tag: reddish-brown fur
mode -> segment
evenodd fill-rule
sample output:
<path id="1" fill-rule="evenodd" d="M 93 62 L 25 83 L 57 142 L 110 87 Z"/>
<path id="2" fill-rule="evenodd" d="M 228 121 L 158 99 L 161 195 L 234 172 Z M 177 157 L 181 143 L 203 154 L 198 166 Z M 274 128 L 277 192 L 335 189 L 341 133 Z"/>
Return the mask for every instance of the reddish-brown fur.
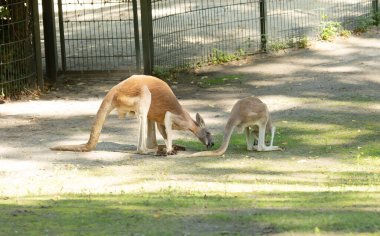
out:
<path id="1" fill-rule="evenodd" d="M 172 115 L 172 128 L 179 130 L 189 130 L 195 134 L 198 138 L 204 138 L 205 128 L 193 120 L 187 112 L 182 107 L 179 103 L 176 97 L 169 86 L 163 81 L 153 76 L 139 75 L 134 75 L 114 86 L 105 96 L 96 116 L 89 139 L 87 144 L 77 145 L 68 145 L 55 147 L 51 150 L 74 151 L 90 151 L 95 148 L 104 122 L 108 114 L 114 109 L 116 109 L 120 118 L 125 117 L 127 113 L 140 114 L 141 105 L 145 98 L 144 92 L 147 88 L 151 95 L 150 104 L 148 112 L 147 119 L 155 122 L 159 125 L 164 125 L 165 114 L 169 111 Z"/>

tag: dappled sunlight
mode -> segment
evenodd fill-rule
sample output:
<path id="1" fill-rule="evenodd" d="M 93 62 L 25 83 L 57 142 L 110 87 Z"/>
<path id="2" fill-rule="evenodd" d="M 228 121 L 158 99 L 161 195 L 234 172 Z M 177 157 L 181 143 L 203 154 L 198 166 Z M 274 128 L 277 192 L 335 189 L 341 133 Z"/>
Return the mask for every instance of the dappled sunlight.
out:
<path id="1" fill-rule="evenodd" d="M 301 106 L 303 103 L 303 101 L 297 98 L 290 97 L 288 96 L 277 95 L 273 95 L 271 96 L 260 96 L 260 99 L 269 106 L 268 107 L 268 108 L 270 112 L 279 112 L 290 109 L 294 107 Z"/>
<path id="2" fill-rule="evenodd" d="M 354 37 L 341 46 L 334 43 L 316 43 L 323 45 L 264 58 L 253 58 L 252 62 L 241 61 L 211 67 L 190 75 L 175 74 L 169 82 L 181 105 L 194 117 L 200 112 L 215 138 L 215 149 L 220 145 L 224 128 L 232 107 L 239 98 L 255 95 L 267 104 L 277 129 L 274 144 L 285 148 L 284 152 L 267 152 L 247 151 L 244 134 L 233 134 L 227 151 L 222 156 L 193 158 L 188 156 L 193 152 L 205 149 L 193 134 L 187 131 L 174 132 L 174 143 L 185 146 L 187 150 L 172 156 L 155 156 L 155 149 L 146 155 L 137 155 L 138 123 L 134 118 L 120 119 L 113 113 L 107 118 L 95 151 L 83 153 L 52 151 L 48 148 L 58 145 L 83 144 L 88 140 L 93 120 L 105 92 L 122 77 L 110 81 L 107 76 L 102 75 L 87 81 L 81 75 L 81 86 L 75 78 L 67 77 L 69 85 L 78 86 L 50 92 L 47 97 L 63 100 L 11 102 L 0 105 L 0 139 L 5 140 L 0 146 L 0 206 L 3 210 L 1 221 L 8 220 L 12 232 L 12 223 L 20 219 L 27 219 L 35 225 L 40 221 L 59 222 L 61 218 L 74 217 L 83 231 L 72 230 L 73 234 L 84 232 L 91 223 L 96 227 L 114 223 L 129 227 L 125 234 L 131 233 L 130 228 L 143 227 L 149 222 L 155 225 L 179 225 L 189 234 L 198 235 L 216 222 L 220 224 L 217 232 L 214 227 L 206 233 L 234 234 L 233 227 L 244 228 L 247 235 L 254 234 L 259 227 L 259 234 L 279 234 L 286 232 L 302 235 L 306 232 L 312 234 L 374 233 L 378 230 L 380 179 L 378 140 L 378 114 L 380 110 L 378 95 L 379 81 L 377 60 L 379 40 L 369 40 L 372 46 Z M 35 205 L 23 199 L 48 199 Z M 96 208 L 95 218 L 83 223 L 84 218 L 93 215 Z M 157 131 L 158 143 L 164 144 L 161 136 Z M 201 42 L 208 38 L 187 38 Z"/>
<path id="3" fill-rule="evenodd" d="M 377 77 L 376 79 L 377 75 L 373 76 L 370 76 L 366 75 L 368 76 L 363 76 L 358 79 L 354 79 L 350 76 L 347 76 L 339 79 L 339 83 L 340 82 L 344 84 L 351 85 L 361 85 L 366 82 L 368 82 L 376 84 L 380 84 L 380 81 Z"/>
<path id="4" fill-rule="evenodd" d="M 190 36 L 184 36 L 183 38 L 183 42 L 193 43 L 196 44 L 201 44 L 199 45 L 205 44 L 209 44 L 214 43 L 219 41 L 220 39 L 212 37 L 203 36 L 199 36 L 194 35 Z M 173 44 L 176 44 L 174 41 Z"/>
<path id="5" fill-rule="evenodd" d="M 314 67 L 314 69 L 326 72 L 333 73 L 354 73 L 359 72 L 363 69 L 356 66 L 351 66 L 339 65 L 335 66 L 331 65 L 330 67 L 326 68 L 327 67 L 323 67 L 317 68 L 319 67 Z"/>
<path id="6" fill-rule="evenodd" d="M 282 160 L 253 158 L 225 159 L 216 158 L 198 159 L 179 157 L 170 158 L 143 156 L 138 156 L 131 154 L 96 151 L 88 153 L 51 152 L 56 154 L 50 161 L 46 161 L 52 154 L 46 154 L 41 157 L 44 161 L 32 160 L 28 161 L 0 160 L 0 165 L 4 167 L 3 171 L 0 167 L 0 194 L 8 196 L 22 196 L 31 194 L 48 195 L 87 192 L 93 194 L 117 193 L 121 192 L 131 193 L 159 192 L 165 189 L 174 189 L 180 191 L 196 191 L 212 193 L 222 192 L 227 193 L 282 192 L 322 192 L 329 191 L 333 192 L 348 191 L 369 192 L 380 191 L 380 185 L 373 184 L 369 185 L 364 184 L 371 180 L 363 177 L 370 176 L 375 182 L 377 173 L 375 166 L 360 166 L 343 162 L 334 158 L 328 159 L 313 159 L 298 157 L 294 159 L 287 158 Z M 194 167 L 189 170 L 189 165 Z"/>
<path id="7" fill-rule="evenodd" d="M 304 65 L 291 64 L 287 63 L 277 62 L 275 63 L 267 63 L 258 65 L 254 67 L 243 67 L 240 69 L 235 69 L 235 72 L 246 73 L 257 73 L 265 75 L 275 75 L 273 76 L 293 74 L 304 69 Z M 272 68 L 276 68 L 275 70 Z"/>
<path id="8" fill-rule="evenodd" d="M 294 129 L 299 130 L 298 139 L 303 143 L 311 147 L 314 146 L 319 146 L 324 145 L 328 146 L 333 145 L 340 145 L 350 143 L 355 140 L 360 136 L 365 135 L 369 135 L 373 133 L 373 130 L 355 129 L 348 129 L 342 125 L 320 124 L 316 123 L 294 122 L 294 121 L 288 124 Z M 305 130 L 304 134 L 302 134 L 302 130 Z M 305 137 L 307 136 L 313 136 L 311 137 Z"/>
<path id="9" fill-rule="evenodd" d="M 10 116 L 31 115 L 35 115 L 41 118 L 49 118 L 68 117 L 86 115 L 95 115 L 101 103 L 101 99 L 97 99 L 91 100 L 80 101 L 68 100 L 59 100 L 45 101 L 39 100 L 35 101 L 15 102 L 3 104 L 0 108 L 0 116 Z"/>
<path id="10" fill-rule="evenodd" d="M 0 144 L 0 158 L 2 158 L 6 155 L 11 155 L 9 154 L 13 153 L 17 151 L 17 149 L 7 146 L 4 144 Z"/>
<path id="11" fill-rule="evenodd" d="M 0 172 L 4 172 L 5 173 L 7 172 L 15 174 L 18 177 L 21 173 L 29 175 L 32 175 L 31 171 L 37 170 L 40 166 L 37 162 L 29 160 L 23 160 L 5 159 L 0 159 Z"/>

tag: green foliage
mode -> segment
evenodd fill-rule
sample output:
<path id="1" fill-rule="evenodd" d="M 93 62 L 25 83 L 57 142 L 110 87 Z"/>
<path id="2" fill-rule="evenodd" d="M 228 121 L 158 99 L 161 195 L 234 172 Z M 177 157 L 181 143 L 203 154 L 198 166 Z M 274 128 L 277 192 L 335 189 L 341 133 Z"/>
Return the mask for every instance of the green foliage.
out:
<path id="1" fill-rule="evenodd" d="M 350 37 L 352 33 L 351 32 L 350 30 L 344 30 L 346 29 L 343 30 L 340 32 L 340 36 L 346 38 Z"/>
<path id="2" fill-rule="evenodd" d="M 322 27 L 322 30 L 320 34 L 320 37 L 322 40 L 331 41 L 338 36 L 343 29 L 340 22 L 339 22 L 328 20 L 328 16 L 324 15 L 323 14 L 321 23 Z"/>
<path id="3" fill-rule="evenodd" d="M 0 20 L 8 18 L 9 14 L 8 8 L 4 7 L 5 6 L 0 6 Z"/>
<path id="4" fill-rule="evenodd" d="M 172 71 L 169 69 L 159 67 L 155 67 L 153 70 L 153 75 L 161 79 L 164 79 L 169 78 L 173 76 L 173 71 Z"/>
<path id="5" fill-rule="evenodd" d="M 184 72 L 186 73 L 190 71 L 190 67 L 188 66 L 184 66 L 180 68 L 171 68 L 155 67 L 152 74 L 157 77 L 164 80 L 169 81 L 173 81 L 178 79 L 178 74 L 182 72 Z"/>
<path id="6" fill-rule="evenodd" d="M 270 42 L 267 47 L 268 50 L 271 51 L 277 52 L 281 50 L 284 50 L 290 47 L 290 44 L 288 42 L 282 41 L 272 41 L 274 42 Z"/>
<path id="7" fill-rule="evenodd" d="M 292 38 L 287 40 L 277 41 L 273 41 L 269 42 L 267 47 L 269 51 L 277 52 L 289 48 L 306 48 L 310 46 L 310 41 L 308 37 L 306 36 L 305 36 L 301 38 Z"/>
<path id="8" fill-rule="evenodd" d="M 369 27 L 376 24 L 376 22 L 375 18 L 366 16 L 361 16 L 356 19 L 356 23 L 354 31 L 357 33 L 363 33 L 367 31 L 368 31 Z"/>
<path id="9" fill-rule="evenodd" d="M 239 49 L 238 52 L 234 53 L 230 53 L 224 52 L 218 49 L 214 48 L 209 58 L 209 63 L 212 64 L 219 64 L 233 61 L 240 60 L 242 56 L 246 55 L 243 49 Z"/>
<path id="10" fill-rule="evenodd" d="M 374 12 L 372 13 L 372 17 L 374 21 L 374 25 L 378 26 L 380 23 L 380 11 L 376 12 Z"/>
<path id="11" fill-rule="evenodd" d="M 299 48 L 308 48 L 310 46 L 310 42 L 309 38 L 305 36 L 306 37 L 302 37 L 299 41 L 298 46 L 299 44 Z"/>

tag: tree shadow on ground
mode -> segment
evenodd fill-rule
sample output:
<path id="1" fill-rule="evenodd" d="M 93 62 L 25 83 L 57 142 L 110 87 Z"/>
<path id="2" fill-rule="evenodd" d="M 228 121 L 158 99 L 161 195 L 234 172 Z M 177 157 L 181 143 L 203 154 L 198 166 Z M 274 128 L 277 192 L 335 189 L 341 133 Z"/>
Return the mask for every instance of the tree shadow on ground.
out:
<path id="1" fill-rule="evenodd" d="M 15 235 L 19 232 L 27 232 L 33 235 L 49 233 L 50 234 L 105 234 L 151 234 L 158 235 L 162 234 L 221 235 L 264 235 L 276 233 L 315 233 L 315 231 L 334 234 L 365 233 L 374 233 L 378 231 L 378 223 L 379 213 L 372 208 L 377 207 L 373 200 L 379 197 L 379 193 L 362 193 L 356 192 L 344 193 L 322 192 L 285 192 L 280 195 L 274 195 L 270 193 L 241 194 L 233 195 L 221 195 L 197 193 L 187 194 L 169 190 L 159 193 L 104 195 L 95 195 L 90 194 L 62 196 L 58 199 L 38 200 L 18 199 L 18 204 L 14 204 L 12 199 L 1 199 L 0 210 L 1 233 L 7 235 Z M 166 227 L 157 227 L 164 224 Z"/>

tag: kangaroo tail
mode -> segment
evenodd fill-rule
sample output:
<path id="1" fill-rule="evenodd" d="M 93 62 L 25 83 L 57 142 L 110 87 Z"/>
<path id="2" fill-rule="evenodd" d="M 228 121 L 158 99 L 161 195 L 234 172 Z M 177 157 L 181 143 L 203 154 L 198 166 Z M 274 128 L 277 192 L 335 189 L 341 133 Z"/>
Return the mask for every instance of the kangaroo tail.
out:
<path id="1" fill-rule="evenodd" d="M 192 157 L 205 156 L 219 156 L 224 154 L 228 147 L 230 139 L 234 129 L 236 126 L 237 125 L 233 123 L 231 119 L 227 122 L 224 132 L 222 145 L 216 150 L 212 151 L 208 151 L 198 152 L 191 155 L 190 156 Z"/>
<path id="2" fill-rule="evenodd" d="M 62 151 L 86 152 L 93 150 L 96 146 L 98 142 L 100 134 L 106 118 L 110 112 L 114 109 L 114 107 L 112 103 L 113 96 L 109 94 L 108 93 L 102 102 L 102 103 L 98 111 L 93 124 L 92 129 L 89 140 L 86 144 L 74 145 L 66 145 L 58 146 L 50 148 L 51 150 Z"/>

